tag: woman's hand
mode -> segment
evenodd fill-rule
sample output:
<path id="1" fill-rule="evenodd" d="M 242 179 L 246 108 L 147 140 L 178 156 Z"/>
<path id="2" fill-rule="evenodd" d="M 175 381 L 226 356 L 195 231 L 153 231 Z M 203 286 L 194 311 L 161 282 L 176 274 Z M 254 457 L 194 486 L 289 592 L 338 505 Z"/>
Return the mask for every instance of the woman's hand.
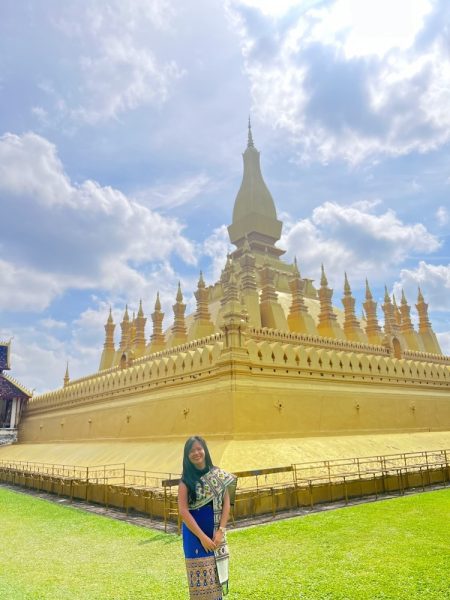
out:
<path id="1" fill-rule="evenodd" d="M 224 536 L 223 532 L 219 529 L 215 532 L 213 540 L 216 546 L 217 547 L 218 547 L 222 544 L 224 537 Z"/>
<path id="2" fill-rule="evenodd" d="M 203 535 L 203 536 L 199 538 L 202 545 L 205 550 L 205 551 L 210 552 L 214 551 L 216 549 L 216 545 L 215 541 L 214 541 L 206 535 Z"/>

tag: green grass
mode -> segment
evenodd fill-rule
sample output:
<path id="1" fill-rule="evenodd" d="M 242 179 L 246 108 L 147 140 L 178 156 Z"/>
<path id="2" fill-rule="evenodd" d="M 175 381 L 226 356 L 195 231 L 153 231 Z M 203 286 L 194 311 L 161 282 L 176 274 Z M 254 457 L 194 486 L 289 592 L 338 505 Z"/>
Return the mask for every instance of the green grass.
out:
<path id="1" fill-rule="evenodd" d="M 450 597 L 450 492 L 445 490 L 346 508 L 229 533 L 229 539 L 232 555 L 229 599 L 338 600 L 409 599 L 443 600 Z M 5 600 L 110 600 L 134 599 L 181 600 L 188 596 L 180 538 L 93 515 L 0 488 L 0 599 Z"/>

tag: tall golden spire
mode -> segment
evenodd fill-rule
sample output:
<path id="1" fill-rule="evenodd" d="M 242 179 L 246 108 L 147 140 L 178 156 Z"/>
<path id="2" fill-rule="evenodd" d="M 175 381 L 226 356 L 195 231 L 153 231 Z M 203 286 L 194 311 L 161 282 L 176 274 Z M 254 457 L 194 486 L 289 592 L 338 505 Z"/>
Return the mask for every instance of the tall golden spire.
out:
<path id="1" fill-rule="evenodd" d="M 288 325 L 283 309 L 278 301 L 278 296 L 275 285 L 275 269 L 271 266 L 267 250 L 266 252 L 265 259 L 260 275 L 261 279 L 261 295 L 260 300 L 261 322 L 262 327 L 266 327 L 283 331 L 289 330 Z"/>
<path id="2" fill-rule="evenodd" d="M 419 286 L 418 293 L 418 300 L 416 306 L 419 317 L 419 335 L 422 340 L 425 351 L 434 354 L 442 354 L 441 349 L 428 317 L 428 305 L 425 301 Z"/>
<path id="3" fill-rule="evenodd" d="M 336 315 L 333 310 L 332 303 L 332 298 L 333 290 L 329 288 L 323 264 L 321 266 L 321 286 L 318 292 L 320 304 L 319 322 L 317 328 L 318 332 L 321 336 L 341 339 L 345 339 L 344 333 L 337 321 Z"/>
<path id="4" fill-rule="evenodd" d="M 136 332 L 137 334 L 136 319 L 135 313 L 133 310 L 133 315 L 130 323 L 129 338 L 129 346 L 134 350 L 136 342 Z"/>
<path id="5" fill-rule="evenodd" d="M 225 340 L 226 352 L 235 351 L 237 350 L 242 352 L 242 348 L 244 341 L 244 337 L 247 327 L 245 309 L 239 299 L 239 295 L 237 279 L 232 265 L 229 279 L 225 287 L 224 293 L 225 301 L 220 310 L 220 328 L 225 332 Z"/>
<path id="6" fill-rule="evenodd" d="M 384 330 L 386 335 L 396 336 L 399 330 L 396 319 L 395 314 L 395 310 L 388 292 L 386 284 L 385 287 L 384 303 L 382 306 L 385 318 Z"/>
<path id="7" fill-rule="evenodd" d="M 230 271 L 232 267 L 232 260 L 230 254 L 227 254 L 226 264 L 222 270 L 220 278 L 220 281 L 222 285 L 226 285 L 228 281 L 230 275 Z"/>
<path id="8" fill-rule="evenodd" d="M 186 304 L 183 303 L 183 296 L 181 290 L 181 285 L 179 281 L 176 298 L 176 302 L 173 306 L 174 316 L 174 321 L 168 343 L 168 348 L 186 343 L 188 339 L 186 330 L 185 317 Z"/>
<path id="9" fill-rule="evenodd" d="M 247 314 L 248 324 L 257 328 L 261 327 L 261 318 L 259 302 L 259 294 L 256 277 L 256 260 L 251 249 L 246 236 L 242 249 L 242 255 L 239 262 L 241 269 L 241 286 L 242 302 L 245 306 Z"/>
<path id="10" fill-rule="evenodd" d="M 344 295 L 342 299 L 342 302 L 344 306 L 344 332 L 347 339 L 356 342 L 367 343 L 367 338 L 361 329 L 360 324 L 355 313 L 355 300 L 352 294 L 349 282 L 345 271 L 344 286 Z"/>
<path id="11" fill-rule="evenodd" d="M 115 353 L 114 337 L 115 325 L 113 321 L 112 315 L 112 311 L 111 306 L 109 310 L 109 315 L 106 323 L 104 327 L 105 329 L 105 340 L 100 362 L 99 370 L 103 370 L 112 367 L 114 363 Z"/>
<path id="12" fill-rule="evenodd" d="M 191 340 L 202 338 L 214 334 L 215 328 L 210 316 L 208 302 L 209 294 L 204 281 L 202 272 L 201 270 L 197 286 L 197 290 L 194 294 L 197 302 L 197 309 L 194 316 L 194 320 L 189 330 L 188 339 Z"/>
<path id="13" fill-rule="evenodd" d="M 145 334 L 145 327 L 147 319 L 144 316 L 142 304 L 142 300 L 140 300 L 138 312 L 135 321 L 136 332 L 134 345 L 135 355 L 136 358 L 141 356 L 145 354 L 146 341 Z"/>
<path id="14" fill-rule="evenodd" d="M 130 342 L 130 321 L 128 311 L 128 305 L 126 305 L 125 310 L 122 321 L 120 325 L 121 329 L 121 337 L 119 349 L 120 351 L 124 351 L 127 349 Z"/>
<path id="15" fill-rule="evenodd" d="M 423 343 L 420 337 L 414 329 L 410 315 L 410 309 L 403 288 L 402 293 L 400 309 L 401 317 L 400 329 L 409 350 L 418 351 L 425 351 Z"/>
<path id="16" fill-rule="evenodd" d="M 393 301 L 393 313 L 396 325 L 400 328 L 402 321 L 402 316 L 397 304 L 396 299 L 394 293 L 392 297 Z"/>
<path id="17" fill-rule="evenodd" d="M 165 349 L 165 339 L 162 328 L 162 323 L 164 318 L 164 314 L 161 310 L 161 304 L 159 294 L 158 290 L 155 303 L 154 312 L 150 315 L 153 323 L 153 331 L 147 349 L 147 353 L 153 353 L 161 351 Z"/>
<path id="18" fill-rule="evenodd" d="M 363 305 L 366 315 L 366 334 L 370 344 L 381 345 L 383 338 L 381 328 L 378 321 L 377 314 L 377 302 L 374 302 L 367 278 L 366 280 L 366 286 L 365 301 Z"/>
<path id="19" fill-rule="evenodd" d="M 313 335 L 317 335 L 317 329 L 313 319 L 308 312 L 308 309 L 304 301 L 304 296 L 303 292 L 305 284 L 301 277 L 296 258 L 294 258 L 294 264 L 293 273 L 289 280 L 289 285 L 291 293 L 291 302 L 289 314 L 287 320 L 290 332 L 303 333 Z"/>

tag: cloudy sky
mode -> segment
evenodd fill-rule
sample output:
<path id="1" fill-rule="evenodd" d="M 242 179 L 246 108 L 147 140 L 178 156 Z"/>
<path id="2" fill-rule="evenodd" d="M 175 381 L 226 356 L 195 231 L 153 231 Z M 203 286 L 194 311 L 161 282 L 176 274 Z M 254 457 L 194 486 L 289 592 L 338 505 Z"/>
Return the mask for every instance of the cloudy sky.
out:
<path id="1" fill-rule="evenodd" d="M 190 308 L 200 268 L 209 284 L 218 277 L 226 252 L 231 249 L 226 231 L 241 178 L 247 119 L 251 113 L 255 144 L 261 152 L 262 170 L 284 225 L 281 243 L 289 261 L 296 255 L 303 275 L 318 280 L 322 261 L 334 292 L 334 304 L 340 307 L 345 270 L 360 310 L 366 276 L 377 301 L 382 304 L 385 285 L 399 297 L 402 287 L 411 306 L 416 302 L 419 284 L 430 307 L 430 316 L 444 352 L 450 354 L 450 5 L 448 0 L 153 0 L 1 0 L 0 9 L 0 339 L 13 338 L 13 376 L 38 393 L 61 385 L 67 359 L 72 379 L 97 370 L 109 305 L 118 323 L 126 302 L 133 311 L 142 297 L 145 314 L 151 313 L 159 289 L 169 327 L 178 279 Z"/>

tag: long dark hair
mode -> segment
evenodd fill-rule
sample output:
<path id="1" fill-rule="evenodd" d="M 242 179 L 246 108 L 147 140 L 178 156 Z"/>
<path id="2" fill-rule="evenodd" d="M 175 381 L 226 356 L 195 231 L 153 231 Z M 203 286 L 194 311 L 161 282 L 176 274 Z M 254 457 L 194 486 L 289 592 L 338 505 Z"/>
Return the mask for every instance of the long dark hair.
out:
<path id="1" fill-rule="evenodd" d="M 202 475 L 213 467 L 212 460 L 205 440 L 199 436 L 192 436 L 185 442 L 183 457 L 182 480 L 188 488 L 188 502 L 192 503 L 196 501 L 196 485 Z M 193 445 L 197 441 L 203 448 L 205 452 L 205 470 L 198 470 L 192 463 L 189 458 L 189 454 Z"/>

